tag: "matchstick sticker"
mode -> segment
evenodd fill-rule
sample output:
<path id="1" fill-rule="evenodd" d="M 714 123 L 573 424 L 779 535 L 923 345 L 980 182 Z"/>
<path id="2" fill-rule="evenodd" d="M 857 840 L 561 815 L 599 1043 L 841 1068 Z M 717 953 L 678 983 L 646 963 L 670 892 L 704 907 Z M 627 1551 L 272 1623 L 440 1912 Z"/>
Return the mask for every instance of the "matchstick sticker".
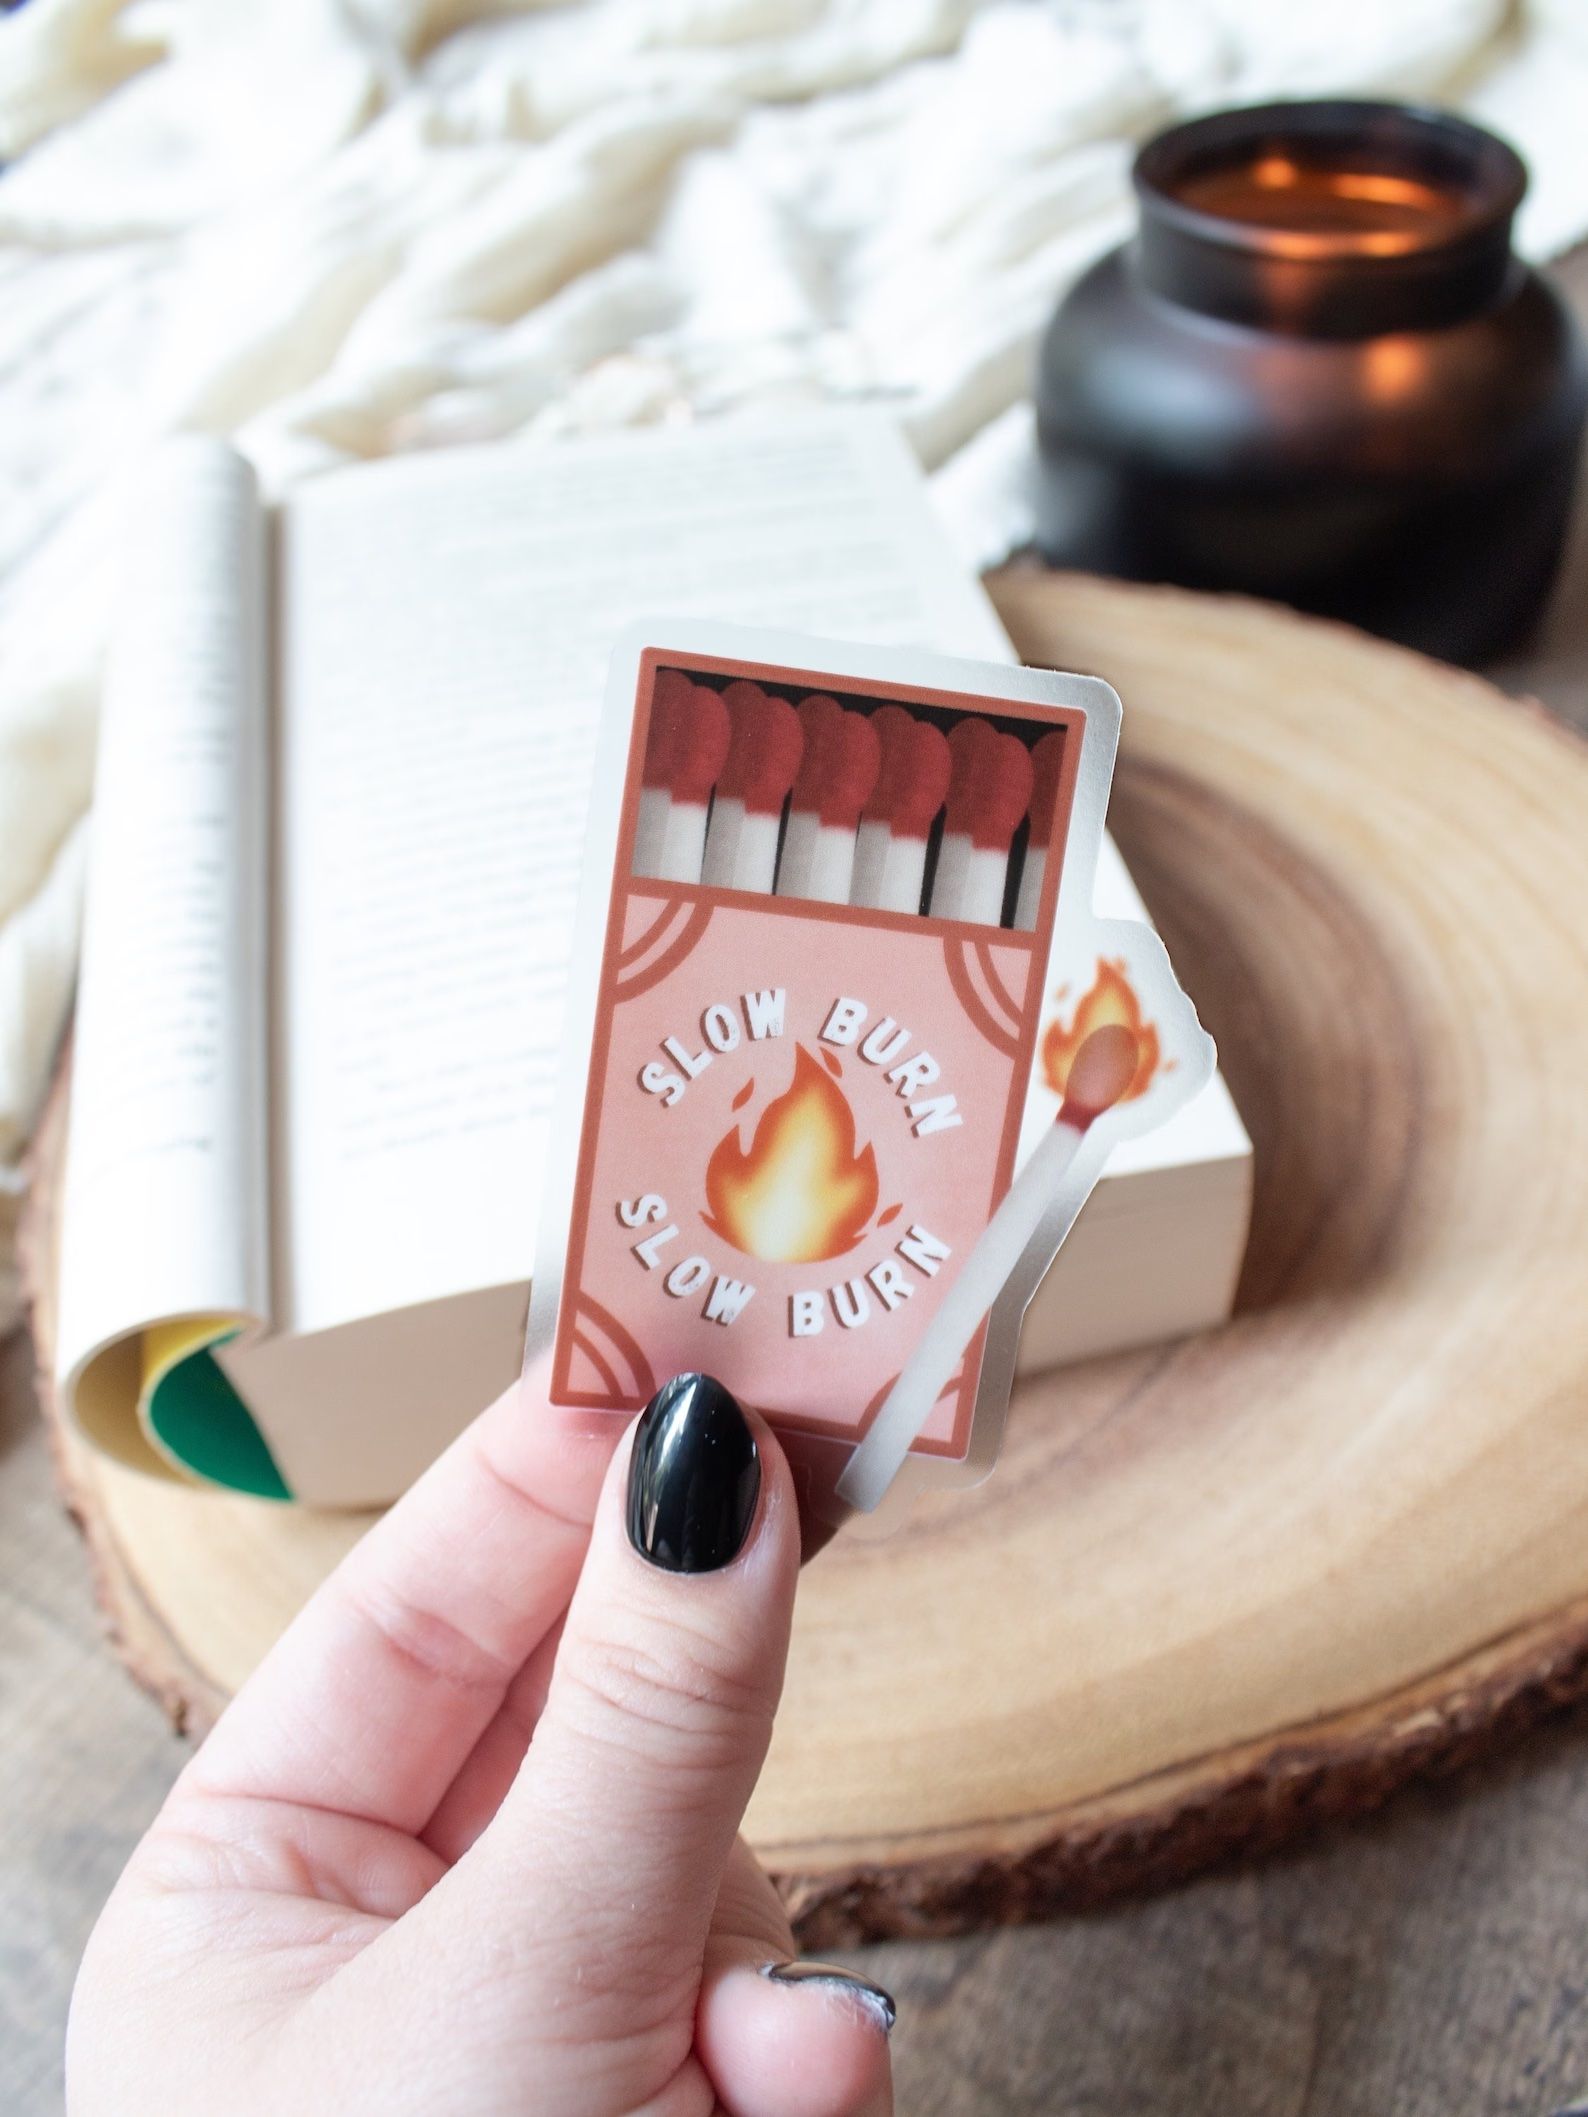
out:
<path id="1" fill-rule="evenodd" d="M 947 1295 L 870 1426 L 840 1484 L 840 1496 L 864 1511 L 876 1506 L 929 1421 L 933 1407 L 958 1366 L 965 1348 L 1016 1270 L 1051 1203 L 1074 1166 L 1094 1121 L 1121 1101 L 1135 1077 L 1139 1053 L 1130 1031 L 1115 1024 L 1094 1030 L 1078 1051 L 1057 1119 L 1026 1162 L 959 1270 Z"/>
<path id="2" fill-rule="evenodd" d="M 698 881 L 701 872 L 710 800 L 726 761 L 731 736 L 728 709 L 716 691 L 693 683 L 679 671 L 665 671 L 658 677 L 643 771 L 632 867 L 637 875 L 675 881 Z"/>
<path id="3" fill-rule="evenodd" d="M 1032 782 L 1028 814 L 1029 836 L 1020 880 L 1015 923 L 1019 929 L 1033 930 L 1038 920 L 1064 755 L 1064 737 L 1056 732 L 1042 736 L 1031 750 Z"/>
<path id="4" fill-rule="evenodd" d="M 991 925 L 1001 921 L 1013 840 L 1028 812 L 1033 782 L 1032 751 L 1012 733 L 999 732 L 986 717 L 968 716 L 953 727 L 948 739 L 952 765 L 944 828 L 930 906 L 934 916 Z"/>
<path id="5" fill-rule="evenodd" d="M 703 881 L 716 887 L 770 893 L 774 882 L 783 807 L 800 766 L 804 737 L 797 712 L 785 697 L 770 694 L 754 683 L 740 679 L 729 684 L 722 696 L 730 727 L 727 753 L 717 785 L 705 847 Z"/>
<path id="6" fill-rule="evenodd" d="M 634 1410 L 674 1372 L 710 1371 L 792 1437 L 844 1448 L 846 1501 L 871 1507 L 903 1466 L 983 1468 L 1002 1419 L 1020 1311 L 1010 1305 L 1061 1241 L 1115 1136 L 1157 1121 L 1211 1071 L 1211 1050 L 1148 928 L 1099 926 L 1087 904 L 1117 726 L 1117 700 L 1096 680 L 948 662 L 916 652 L 785 642 L 714 628 L 632 643 L 615 664 L 592 843 L 564 1101 L 532 1294 L 529 1351 L 547 1359 L 554 1404 Z"/>
<path id="7" fill-rule="evenodd" d="M 940 728 L 914 716 L 898 705 L 881 705 L 872 716 L 880 751 L 878 776 L 858 830 L 850 901 L 857 906 L 912 914 L 922 909 L 928 843 L 947 794 L 953 764 L 948 743 Z"/>
<path id="8" fill-rule="evenodd" d="M 790 798 L 790 808 L 777 875 L 778 894 L 836 903 L 848 902 L 851 891 L 859 817 L 875 785 L 881 761 L 879 735 L 869 715 L 844 709 L 832 697 L 819 694 L 803 699 L 797 709 L 802 735 L 801 761 Z"/>

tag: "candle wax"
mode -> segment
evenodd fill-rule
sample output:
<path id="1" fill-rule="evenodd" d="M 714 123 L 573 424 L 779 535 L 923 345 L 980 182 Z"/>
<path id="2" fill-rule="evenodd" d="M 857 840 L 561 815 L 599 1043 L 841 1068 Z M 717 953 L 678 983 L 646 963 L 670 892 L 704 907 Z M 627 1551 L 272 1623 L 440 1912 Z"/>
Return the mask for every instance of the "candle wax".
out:
<path id="1" fill-rule="evenodd" d="M 1189 172 L 1174 186 L 1175 196 L 1188 207 L 1226 220 L 1308 234 L 1404 234 L 1411 237 L 1461 217 L 1465 203 L 1460 195 L 1411 175 L 1367 168 L 1310 167 L 1273 152 L 1250 162 Z"/>

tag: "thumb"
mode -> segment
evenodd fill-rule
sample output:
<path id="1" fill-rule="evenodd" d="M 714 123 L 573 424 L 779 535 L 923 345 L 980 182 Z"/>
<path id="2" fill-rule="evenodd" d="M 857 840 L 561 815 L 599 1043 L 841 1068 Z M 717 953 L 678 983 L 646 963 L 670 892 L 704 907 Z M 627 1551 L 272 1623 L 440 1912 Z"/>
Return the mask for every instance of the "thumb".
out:
<path id="1" fill-rule="evenodd" d="M 625 2033 L 638 2008 L 693 2004 L 718 1891 L 742 1816 L 764 1760 L 782 1686 L 799 1562 L 799 1522 L 789 1469 L 773 1436 L 710 1377 L 684 1374 L 657 1394 L 610 1468 L 546 1700 L 524 1767 L 475 1853 L 514 1875 L 534 1931 L 558 1933 L 580 2034 Z"/>

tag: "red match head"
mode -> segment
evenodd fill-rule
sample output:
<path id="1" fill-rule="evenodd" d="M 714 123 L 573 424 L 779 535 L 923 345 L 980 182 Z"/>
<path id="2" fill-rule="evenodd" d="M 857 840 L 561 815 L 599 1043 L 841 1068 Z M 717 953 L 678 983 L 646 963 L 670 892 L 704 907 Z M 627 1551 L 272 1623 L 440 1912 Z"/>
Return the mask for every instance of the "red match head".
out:
<path id="1" fill-rule="evenodd" d="M 986 720 L 971 714 L 955 726 L 947 740 L 953 762 L 945 822 L 949 831 L 969 836 L 974 846 L 1006 853 L 1031 801 L 1033 777 L 1031 753 L 1017 737 L 999 732 Z"/>
<path id="2" fill-rule="evenodd" d="M 675 800 L 704 806 L 721 776 L 730 745 L 730 717 L 721 695 L 707 685 L 690 684 L 688 698 L 680 702 L 671 784 Z"/>
<path id="3" fill-rule="evenodd" d="M 1040 738 L 1031 750 L 1033 780 L 1030 804 L 1030 842 L 1033 847 L 1046 848 L 1052 837 L 1066 738 L 1064 730 L 1054 729 Z"/>
<path id="4" fill-rule="evenodd" d="M 671 789 L 681 733 L 681 719 L 694 686 L 681 671 L 665 669 L 658 673 L 654 685 L 642 780 L 645 787 Z"/>
<path id="5" fill-rule="evenodd" d="M 889 704 L 872 713 L 871 724 L 880 742 L 881 760 L 875 787 L 865 811 L 867 819 L 886 823 L 895 836 L 926 840 L 947 794 L 953 762 L 947 740 L 936 726 L 917 719 L 900 706 Z"/>
<path id="6" fill-rule="evenodd" d="M 803 740 L 802 758 L 792 791 L 792 810 L 817 815 L 821 823 L 854 829 L 875 784 L 881 760 L 880 741 L 867 715 L 843 709 L 833 697 L 818 693 L 803 700 L 797 709 Z"/>
<path id="7" fill-rule="evenodd" d="M 1059 1120 L 1084 1131 L 1096 1118 L 1119 1102 L 1133 1085 L 1140 1061 L 1140 1051 L 1136 1035 L 1122 1023 L 1107 1023 L 1090 1032 L 1082 1042 L 1070 1066 Z"/>
<path id="8" fill-rule="evenodd" d="M 740 679 L 728 684 L 722 698 L 731 724 L 727 757 L 716 787 L 720 795 L 741 799 L 749 813 L 779 812 L 798 772 L 803 745 L 800 721 L 792 704 L 764 692 L 759 685 Z"/>

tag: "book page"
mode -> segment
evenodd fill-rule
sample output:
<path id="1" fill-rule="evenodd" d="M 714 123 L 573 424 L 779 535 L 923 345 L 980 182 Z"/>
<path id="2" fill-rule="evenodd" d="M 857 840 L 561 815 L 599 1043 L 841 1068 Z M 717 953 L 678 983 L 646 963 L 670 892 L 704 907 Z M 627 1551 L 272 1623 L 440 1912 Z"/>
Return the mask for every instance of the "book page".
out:
<path id="1" fill-rule="evenodd" d="M 635 434 L 544 449 L 466 451 L 351 470 L 308 488 L 287 508 L 280 533 L 280 902 L 276 1136 L 277 1322 L 300 1331 L 529 1275 L 600 698 L 614 632 L 636 617 L 707 615 L 862 641 L 911 642 L 1008 661 L 1008 640 L 934 522 L 914 460 L 890 423 L 868 415 L 826 415 Z"/>
<path id="2" fill-rule="evenodd" d="M 251 471 L 232 449 L 194 436 L 167 444 L 152 461 L 129 526 L 125 596 L 107 665 L 75 1050 L 61 1276 L 60 1371 L 75 1380 L 76 1410 L 89 1431 L 119 1454 L 140 1454 L 135 1418 L 144 1326 L 198 1314 L 263 1320 L 269 1312 L 264 1082 L 265 872 L 264 523 Z"/>

